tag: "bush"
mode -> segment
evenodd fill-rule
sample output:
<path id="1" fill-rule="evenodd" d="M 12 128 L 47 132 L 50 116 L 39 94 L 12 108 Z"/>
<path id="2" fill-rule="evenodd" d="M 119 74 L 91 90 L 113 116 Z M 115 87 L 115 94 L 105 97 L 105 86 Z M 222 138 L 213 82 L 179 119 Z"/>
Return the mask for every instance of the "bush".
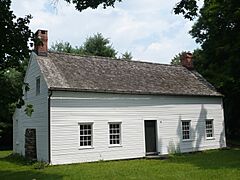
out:
<path id="1" fill-rule="evenodd" d="M 43 169 L 49 165 L 45 162 L 43 161 L 39 161 L 33 164 L 33 166 L 34 169 Z"/>

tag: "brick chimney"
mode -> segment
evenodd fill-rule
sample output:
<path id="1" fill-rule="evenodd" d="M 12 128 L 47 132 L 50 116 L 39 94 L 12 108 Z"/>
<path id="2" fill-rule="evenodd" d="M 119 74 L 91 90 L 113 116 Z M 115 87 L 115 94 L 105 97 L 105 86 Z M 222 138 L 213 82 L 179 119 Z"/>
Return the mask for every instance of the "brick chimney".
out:
<path id="1" fill-rule="evenodd" d="M 181 65 L 185 67 L 190 70 L 193 70 L 194 69 L 193 62 L 193 57 L 192 53 L 188 52 L 184 52 L 181 57 L 180 59 L 181 63 Z"/>
<path id="2" fill-rule="evenodd" d="M 46 30 L 37 30 L 35 34 L 36 39 L 37 38 L 34 45 L 34 51 L 35 51 L 37 55 L 42 56 L 47 56 L 48 48 L 48 31 Z"/>

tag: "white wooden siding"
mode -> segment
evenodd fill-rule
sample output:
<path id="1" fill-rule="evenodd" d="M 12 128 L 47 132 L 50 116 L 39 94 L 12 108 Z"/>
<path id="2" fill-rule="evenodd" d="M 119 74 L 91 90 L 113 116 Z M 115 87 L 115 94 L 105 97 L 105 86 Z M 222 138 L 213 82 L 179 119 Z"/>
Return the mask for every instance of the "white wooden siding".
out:
<path id="1" fill-rule="evenodd" d="M 40 69 L 35 59 L 36 55 L 32 54 L 30 60 L 24 81 L 29 84 L 30 89 L 27 93 L 27 97 L 25 97 L 25 104 L 32 104 L 34 111 L 31 117 L 27 116 L 24 111 L 25 107 L 24 105 L 21 109 L 16 109 L 15 114 L 13 118 L 14 134 L 13 144 L 14 152 L 25 155 L 25 132 L 26 128 L 36 128 L 36 134 L 37 156 L 38 160 L 48 161 L 48 91 L 46 83 L 43 76 L 40 71 Z M 36 96 L 36 77 L 40 77 L 40 94 Z M 18 122 L 17 124 L 16 119 Z"/>
<path id="2" fill-rule="evenodd" d="M 145 156 L 144 120 L 157 120 L 157 149 L 161 154 L 165 154 L 178 151 L 185 152 L 225 147 L 225 140 L 223 114 L 222 99 L 218 97 L 195 97 L 136 95 L 96 93 L 66 92 L 53 92 L 51 103 L 51 158 L 52 164 L 59 164 L 83 162 L 118 159 L 136 158 Z M 78 123 L 82 122 L 93 122 L 93 148 L 89 149 L 79 149 L 79 128 Z M 108 122 L 122 122 L 122 142 L 120 147 L 109 147 L 109 141 Z M 191 141 L 183 142 L 181 139 L 181 120 L 191 120 Z M 205 119 L 214 119 L 213 123 L 214 127 L 214 139 L 210 140 L 206 140 L 205 135 Z"/>

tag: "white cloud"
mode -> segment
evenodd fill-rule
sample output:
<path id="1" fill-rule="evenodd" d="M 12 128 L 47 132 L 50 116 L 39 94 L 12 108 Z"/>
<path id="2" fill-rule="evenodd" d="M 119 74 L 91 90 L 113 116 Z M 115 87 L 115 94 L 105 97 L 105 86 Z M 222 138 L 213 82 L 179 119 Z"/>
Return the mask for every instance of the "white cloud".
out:
<path id="1" fill-rule="evenodd" d="M 82 12 L 76 11 L 73 5 L 69 5 L 62 0 L 58 2 L 56 9 L 51 5 L 52 0 L 20 0 L 22 1 L 13 0 L 12 4 L 12 8 L 17 16 L 23 16 L 27 14 L 32 14 L 33 18 L 30 25 L 31 29 L 35 31 L 38 29 L 47 29 L 49 32 L 49 45 L 58 40 L 68 41 L 73 45 L 81 45 L 84 40 L 95 33 L 100 32 L 106 37 L 110 38 L 113 45 L 119 52 L 119 54 L 128 51 L 132 52 L 134 59 L 142 59 L 155 62 L 165 63 L 169 63 L 172 57 L 183 50 L 192 50 L 196 48 L 196 45 L 188 33 L 192 24 L 184 20 L 181 16 L 177 16 L 172 13 L 172 9 L 179 0 L 157 0 L 126 0 L 120 3 L 117 3 L 115 8 L 108 8 L 105 10 L 101 7 L 95 10 L 89 9 Z"/>

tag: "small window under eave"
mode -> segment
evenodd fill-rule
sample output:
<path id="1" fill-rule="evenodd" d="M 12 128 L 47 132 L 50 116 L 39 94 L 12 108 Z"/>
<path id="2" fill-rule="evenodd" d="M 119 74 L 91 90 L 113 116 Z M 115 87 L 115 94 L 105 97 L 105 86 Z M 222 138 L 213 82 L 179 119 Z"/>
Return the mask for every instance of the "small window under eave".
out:
<path id="1" fill-rule="evenodd" d="M 36 95 L 39 95 L 40 93 L 40 76 L 36 78 Z"/>

